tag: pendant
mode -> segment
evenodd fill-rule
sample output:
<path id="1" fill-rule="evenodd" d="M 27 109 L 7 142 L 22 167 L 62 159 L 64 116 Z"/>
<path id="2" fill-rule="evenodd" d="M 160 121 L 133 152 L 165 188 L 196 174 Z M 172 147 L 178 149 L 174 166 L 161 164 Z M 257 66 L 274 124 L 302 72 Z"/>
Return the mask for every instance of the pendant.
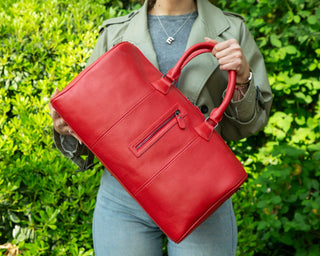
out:
<path id="1" fill-rule="evenodd" d="M 170 46 L 174 40 L 174 38 L 172 37 L 168 37 L 166 41 Z"/>

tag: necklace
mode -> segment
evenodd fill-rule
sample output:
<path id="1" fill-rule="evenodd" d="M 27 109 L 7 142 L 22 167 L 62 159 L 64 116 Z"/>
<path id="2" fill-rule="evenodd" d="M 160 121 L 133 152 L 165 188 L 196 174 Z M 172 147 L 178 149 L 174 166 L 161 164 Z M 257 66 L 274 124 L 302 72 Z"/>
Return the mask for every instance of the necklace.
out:
<path id="1" fill-rule="evenodd" d="M 193 13 L 192 11 L 188 16 L 184 22 L 172 36 L 169 36 L 160 19 L 158 15 L 156 16 L 158 20 L 160 25 L 165 33 L 167 37 L 167 41 L 166 39 L 167 44 L 171 45 L 173 42 L 174 41 L 175 41 L 174 37 L 184 26 L 191 17 Z"/>

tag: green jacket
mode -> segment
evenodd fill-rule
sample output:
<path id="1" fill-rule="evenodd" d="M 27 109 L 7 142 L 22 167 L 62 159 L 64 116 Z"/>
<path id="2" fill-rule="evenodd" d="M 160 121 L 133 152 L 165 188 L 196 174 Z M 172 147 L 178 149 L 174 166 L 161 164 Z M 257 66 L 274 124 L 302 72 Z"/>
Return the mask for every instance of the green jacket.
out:
<path id="1" fill-rule="evenodd" d="M 244 19 L 239 15 L 233 13 L 223 12 L 218 8 L 213 5 L 207 0 L 197 0 L 198 16 L 193 25 L 187 44 L 187 48 L 196 43 L 204 41 L 204 37 L 208 37 L 220 41 L 224 41 L 232 38 L 237 39 L 249 63 L 253 76 L 251 83 L 244 97 L 239 101 L 234 102 L 232 101 L 222 120 L 216 130 L 227 140 L 236 140 L 247 137 L 261 130 L 267 123 L 272 100 L 272 93 L 270 88 L 263 58 L 253 38 L 244 23 Z M 179 88 L 194 104 L 198 106 L 205 116 L 209 115 L 212 109 L 221 103 L 228 81 L 228 73 L 220 70 L 218 61 L 209 54 L 202 54 L 189 62 L 182 71 L 179 81 Z M 100 29 L 100 36 L 89 60 L 88 65 L 92 63 L 100 56 L 118 43 L 124 41 L 128 41 L 137 46 L 151 62 L 158 68 L 157 58 L 152 43 L 147 24 L 147 0 L 139 10 L 133 12 L 128 15 L 107 20 L 103 23 Z M 73 161 L 79 164 L 79 152 L 83 153 L 85 150 L 78 145 L 79 149 L 75 150 L 71 157 Z M 58 147 L 66 156 L 70 157 L 70 154 L 66 154 L 56 133 L 55 136 L 56 143 Z"/>

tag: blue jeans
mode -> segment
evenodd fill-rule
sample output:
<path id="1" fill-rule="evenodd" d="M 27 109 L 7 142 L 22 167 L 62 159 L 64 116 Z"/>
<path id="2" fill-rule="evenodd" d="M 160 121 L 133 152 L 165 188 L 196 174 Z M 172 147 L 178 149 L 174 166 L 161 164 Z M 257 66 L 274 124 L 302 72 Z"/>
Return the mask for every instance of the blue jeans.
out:
<path id="1" fill-rule="evenodd" d="M 105 171 L 102 177 L 94 213 L 93 226 L 93 232 L 94 248 L 96 256 L 162 256 L 162 251 L 163 233 L 133 198 L 129 195 L 109 172 Z M 232 256 L 236 254 L 237 234 L 237 228 L 231 200 L 229 199 L 211 216 L 186 238 L 178 244 L 168 239 L 168 243 L 167 248 L 169 256 Z"/>

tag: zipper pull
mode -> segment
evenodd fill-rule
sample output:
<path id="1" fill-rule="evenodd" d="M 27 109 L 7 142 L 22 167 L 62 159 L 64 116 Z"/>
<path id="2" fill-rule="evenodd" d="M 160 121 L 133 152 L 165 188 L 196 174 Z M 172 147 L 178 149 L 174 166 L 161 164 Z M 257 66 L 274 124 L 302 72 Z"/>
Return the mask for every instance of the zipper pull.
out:
<path id="1" fill-rule="evenodd" d="M 180 112 L 178 109 L 175 113 L 175 117 L 177 121 L 178 125 L 181 129 L 185 129 L 186 127 L 186 126 L 185 122 L 183 118 L 180 114 Z"/>

